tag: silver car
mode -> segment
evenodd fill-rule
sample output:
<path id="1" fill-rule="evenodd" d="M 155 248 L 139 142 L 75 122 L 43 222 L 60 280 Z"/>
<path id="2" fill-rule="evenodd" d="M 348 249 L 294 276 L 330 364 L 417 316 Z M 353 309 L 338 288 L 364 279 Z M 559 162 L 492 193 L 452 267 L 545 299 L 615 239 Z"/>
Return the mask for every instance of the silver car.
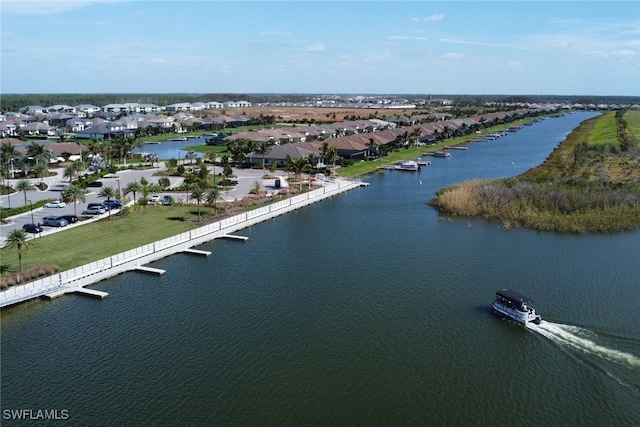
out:
<path id="1" fill-rule="evenodd" d="M 81 213 L 84 215 L 94 215 L 103 214 L 106 212 L 104 208 L 99 206 L 90 206 Z"/>
<path id="2" fill-rule="evenodd" d="M 56 216 L 47 216 L 42 219 L 42 225 L 49 226 L 59 227 L 63 227 L 68 225 L 68 221 L 63 218 Z"/>

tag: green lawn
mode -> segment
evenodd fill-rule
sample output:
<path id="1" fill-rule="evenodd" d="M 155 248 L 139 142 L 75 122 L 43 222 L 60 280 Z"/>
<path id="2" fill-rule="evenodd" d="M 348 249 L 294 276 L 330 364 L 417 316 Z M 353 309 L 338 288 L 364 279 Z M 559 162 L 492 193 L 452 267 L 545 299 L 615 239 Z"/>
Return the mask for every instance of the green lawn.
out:
<path id="1" fill-rule="evenodd" d="M 110 221 L 106 218 L 96 222 L 35 239 L 27 250 L 23 249 L 23 270 L 33 267 L 43 265 L 56 265 L 63 271 L 103 258 L 197 228 L 197 208 L 193 206 L 149 206 L 137 208 L 124 217 L 113 215 Z M 0 251 L 2 265 L 13 271 L 18 270 L 17 248 L 10 248 Z M 201 208 L 201 214 L 212 214 L 212 208 Z"/>
<path id="2" fill-rule="evenodd" d="M 625 113 L 623 118 L 625 119 L 627 123 L 628 131 L 636 138 L 640 139 L 640 111 L 630 110 Z"/>
<path id="3" fill-rule="evenodd" d="M 615 112 L 607 112 L 597 120 L 594 127 L 589 134 L 587 139 L 587 143 L 596 145 L 608 143 L 612 144 L 615 146 L 619 146 L 619 141 L 617 135 L 617 127 L 615 115 Z"/>

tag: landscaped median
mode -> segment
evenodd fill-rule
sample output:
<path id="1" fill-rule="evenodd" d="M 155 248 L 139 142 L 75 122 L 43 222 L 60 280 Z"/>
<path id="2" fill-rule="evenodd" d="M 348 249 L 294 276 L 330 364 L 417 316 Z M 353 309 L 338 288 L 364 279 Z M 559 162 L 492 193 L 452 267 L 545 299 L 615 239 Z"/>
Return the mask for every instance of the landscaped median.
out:
<path id="1" fill-rule="evenodd" d="M 360 186 L 360 181 L 338 180 L 320 188 L 215 222 L 205 226 L 192 229 L 167 238 L 145 244 L 124 252 L 91 261 L 77 267 L 28 283 L 11 287 L 0 292 L 0 308 L 49 294 L 71 292 L 75 289 L 86 286 L 154 261 L 202 244 L 275 217 Z M 109 223 L 107 219 L 102 223 Z M 173 209 L 168 207 L 166 211 Z"/>

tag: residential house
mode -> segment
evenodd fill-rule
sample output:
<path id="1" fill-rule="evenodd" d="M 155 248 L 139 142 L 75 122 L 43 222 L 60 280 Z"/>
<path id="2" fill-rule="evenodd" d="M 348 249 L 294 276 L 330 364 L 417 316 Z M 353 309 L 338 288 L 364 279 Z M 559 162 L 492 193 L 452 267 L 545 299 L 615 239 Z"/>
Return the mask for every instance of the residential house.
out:
<path id="1" fill-rule="evenodd" d="M 192 107 L 190 103 L 177 103 L 175 104 L 167 105 L 165 108 L 166 111 L 191 111 Z"/>
<path id="2" fill-rule="evenodd" d="M 88 152 L 88 148 L 83 144 L 67 142 L 65 143 L 49 142 L 45 142 L 43 145 L 54 154 L 58 161 L 64 161 L 67 156 L 70 161 L 80 160 L 82 155 L 86 155 Z"/>
<path id="3" fill-rule="evenodd" d="M 32 122 L 26 124 L 23 129 L 23 134 L 31 136 L 55 136 L 55 129 L 46 122 Z"/>
<path id="4" fill-rule="evenodd" d="M 75 107 L 74 107 L 67 105 L 52 105 L 47 108 L 47 112 L 52 113 L 75 113 L 76 111 Z"/>
<path id="5" fill-rule="evenodd" d="M 75 111 L 78 112 L 82 112 L 89 115 L 92 115 L 100 111 L 101 111 L 101 107 L 89 104 L 81 104 L 76 106 L 75 107 Z"/>
<path id="6" fill-rule="evenodd" d="M 126 129 L 120 124 L 109 122 L 105 122 L 100 124 L 90 126 L 81 131 L 76 133 L 76 138 L 81 139 L 90 139 L 95 138 L 101 140 L 108 140 L 116 138 L 118 136 L 131 136 L 135 135 L 135 129 Z"/>
<path id="7" fill-rule="evenodd" d="M 38 114 L 43 114 L 47 112 L 46 108 L 41 106 L 37 106 L 31 105 L 33 106 L 28 106 L 21 109 L 21 112 L 24 113 L 31 115 Z"/>
<path id="8" fill-rule="evenodd" d="M 161 107 L 157 105 L 153 104 L 138 104 L 134 107 L 133 111 L 137 112 L 138 113 L 156 113 L 161 111 Z"/>
<path id="9" fill-rule="evenodd" d="M 126 103 L 124 104 L 111 104 L 105 105 L 102 110 L 108 112 L 113 113 L 120 113 L 133 111 L 138 104 L 136 103 Z"/>
<path id="10" fill-rule="evenodd" d="M 223 102 L 223 107 L 226 108 L 246 108 L 251 107 L 252 103 L 245 101 L 228 101 L 224 103 Z"/>
<path id="11" fill-rule="evenodd" d="M 270 148 L 269 152 L 263 155 L 255 152 L 248 153 L 245 157 L 245 161 L 252 164 L 262 164 L 264 159 L 264 164 L 268 165 L 275 164 L 279 166 L 285 166 L 288 158 L 306 158 L 310 155 L 315 159 L 319 159 L 320 157 L 318 153 L 303 147 L 298 144 L 286 144 L 284 145 L 275 145 Z"/>

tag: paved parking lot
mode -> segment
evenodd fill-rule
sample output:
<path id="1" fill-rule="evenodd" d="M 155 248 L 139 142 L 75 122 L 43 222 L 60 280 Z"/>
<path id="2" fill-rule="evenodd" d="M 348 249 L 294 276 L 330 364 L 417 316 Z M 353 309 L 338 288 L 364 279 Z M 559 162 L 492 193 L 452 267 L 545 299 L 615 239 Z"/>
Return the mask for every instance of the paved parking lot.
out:
<path id="1" fill-rule="evenodd" d="M 41 223 L 43 217 L 51 215 L 69 215 L 74 214 L 79 216 L 89 203 L 101 203 L 105 199 L 97 197 L 101 189 L 92 187 L 86 197 L 86 202 L 76 205 L 68 205 L 62 208 L 40 208 L 12 217 L 9 224 L 3 224 L 0 228 L 0 246 L 4 241 L 6 236 L 11 230 L 19 228 L 28 223 Z M 57 175 L 43 179 L 50 187 L 45 191 L 36 190 L 27 192 L 25 204 L 25 196 L 22 192 L 9 195 L 0 196 L 0 201 L 3 207 L 16 207 L 34 204 L 38 201 L 48 199 L 60 199 L 63 188 L 68 185 L 68 181 L 62 178 L 63 169 L 52 169 Z M 230 190 L 221 192 L 221 198 L 228 202 L 245 197 L 255 186 L 256 180 L 263 187 L 263 177 L 266 171 L 251 169 L 234 169 L 238 185 L 233 186 Z M 116 176 L 99 179 L 106 186 L 110 186 L 121 191 L 131 182 L 140 181 L 143 177 L 152 183 L 156 183 L 159 177 L 154 175 L 160 168 L 145 170 L 132 170 L 120 171 Z M 187 192 L 168 192 L 159 194 L 161 197 L 166 194 L 171 195 L 176 202 L 185 202 L 188 196 Z M 71 225 L 63 228 L 51 227 L 44 227 L 44 234 L 62 231 L 76 225 Z M 177 187 L 183 182 L 183 177 L 169 177 L 171 184 L 170 188 Z M 286 172 L 278 171 L 272 175 L 286 176 Z M 129 199 L 131 203 L 133 198 L 130 193 L 123 201 Z M 276 191 L 276 188 L 262 187 L 268 191 Z M 7 180 L 13 185 L 19 180 Z M 41 179 L 32 179 L 32 183 L 37 183 Z M 267 184 L 273 184 L 273 181 L 266 181 Z"/>

